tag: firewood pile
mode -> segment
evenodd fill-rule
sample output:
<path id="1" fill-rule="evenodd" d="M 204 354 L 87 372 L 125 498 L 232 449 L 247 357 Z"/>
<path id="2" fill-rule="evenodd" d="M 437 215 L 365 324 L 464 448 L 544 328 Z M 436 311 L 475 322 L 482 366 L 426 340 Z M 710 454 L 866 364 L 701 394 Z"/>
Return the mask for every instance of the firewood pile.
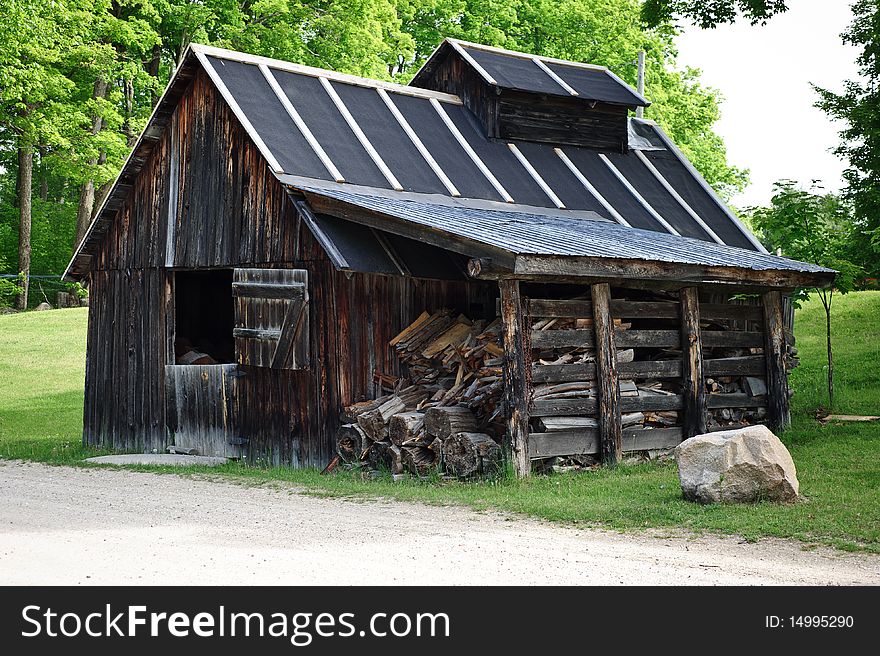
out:
<path id="1" fill-rule="evenodd" d="M 766 378 L 758 376 L 719 376 L 706 378 L 706 389 L 709 395 L 716 394 L 739 394 L 755 399 L 763 399 L 767 394 Z M 766 407 L 740 407 L 738 408 L 720 408 L 710 409 L 707 425 L 708 431 L 730 429 L 762 422 L 767 418 L 767 412 Z M 715 353 L 714 357 L 721 357 L 733 359 L 759 355 L 763 355 L 763 348 L 728 348 L 726 349 L 714 349 Z"/>
<path id="2" fill-rule="evenodd" d="M 504 430 L 501 398 L 503 389 L 502 360 L 503 350 L 499 347 L 501 322 L 472 321 L 463 315 L 445 309 L 434 313 L 423 312 L 415 321 L 390 341 L 407 374 L 399 379 L 379 373 L 375 378 L 388 393 L 374 400 L 356 403 L 343 409 L 341 419 L 343 423 L 337 434 L 337 455 L 345 466 L 390 471 L 395 477 L 409 475 L 420 477 L 441 473 L 460 478 L 493 474 L 500 468 L 501 458 L 500 440 Z"/>

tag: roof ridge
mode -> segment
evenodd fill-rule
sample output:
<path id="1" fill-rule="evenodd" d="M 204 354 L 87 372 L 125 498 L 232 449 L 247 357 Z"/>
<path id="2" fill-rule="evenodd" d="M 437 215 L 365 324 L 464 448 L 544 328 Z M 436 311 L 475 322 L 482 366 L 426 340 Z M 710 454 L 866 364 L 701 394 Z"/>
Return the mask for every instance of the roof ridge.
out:
<path id="1" fill-rule="evenodd" d="M 262 56 L 218 47 L 195 43 L 191 43 L 187 48 L 193 52 L 242 63 L 257 65 L 263 64 L 271 69 L 314 77 L 323 78 L 342 83 L 374 89 L 383 89 L 389 92 L 422 98 L 433 98 L 441 101 L 458 105 L 463 104 L 461 98 L 457 95 L 344 73 Z"/>

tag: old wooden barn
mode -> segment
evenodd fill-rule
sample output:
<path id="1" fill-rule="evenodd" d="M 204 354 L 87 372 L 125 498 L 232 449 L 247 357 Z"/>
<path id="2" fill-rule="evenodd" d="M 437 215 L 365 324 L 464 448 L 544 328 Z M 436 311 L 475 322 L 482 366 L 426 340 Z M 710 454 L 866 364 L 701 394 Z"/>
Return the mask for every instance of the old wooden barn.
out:
<path id="1" fill-rule="evenodd" d="M 436 407 L 469 408 L 476 417 L 463 428 L 508 444 L 519 474 L 558 458 L 595 458 L 615 464 L 623 451 L 658 451 L 706 430 L 761 421 L 777 428 L 788 422 L 787 372 L 794 351 L 783 321 L 783 296 L 794 287 L 830 285 L 834 272 L 768 254 L 656 124 L 629 116 L 647 101 L 605 69 L 446 39 L 407 87 L 194 44 L 189 50 L 64 275 L 89 285 L 90 300 L 83 442 L 133 452 L 180 450 L 295 466 L 324 466 L 336 454 L 339 426 L 371 410 L 372 442 L 388 445 L 389 412 L 406 414 L 400 426 L 423 426 L 417 414 Z M 403 438 L 416 461 L 441 457 L 432 434 L 419 427 Z"/>

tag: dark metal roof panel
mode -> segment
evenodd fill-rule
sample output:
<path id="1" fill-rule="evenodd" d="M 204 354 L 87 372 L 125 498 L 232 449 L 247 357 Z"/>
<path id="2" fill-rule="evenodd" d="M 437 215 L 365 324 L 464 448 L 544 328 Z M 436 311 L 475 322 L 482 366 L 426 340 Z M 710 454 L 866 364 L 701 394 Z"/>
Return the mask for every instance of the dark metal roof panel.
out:
<path id="1" fill-rule="evenodd" d="M 612 75 L 606 70 L 598 70 L 550 62 L 545 64 L 569 85 L 574 88 L 582 99 L 632 106 L 643 106 L 647 104 L 627 85 Z"/>

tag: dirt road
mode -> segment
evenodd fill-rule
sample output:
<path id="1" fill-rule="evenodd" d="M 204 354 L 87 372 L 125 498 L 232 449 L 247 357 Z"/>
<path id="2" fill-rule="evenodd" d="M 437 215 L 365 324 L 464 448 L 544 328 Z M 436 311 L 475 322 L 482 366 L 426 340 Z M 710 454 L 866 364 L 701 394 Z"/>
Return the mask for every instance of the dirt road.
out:
<path id="1" fill-rule="evenodd" d="M 751 545 L 734 538 L 700 537 L 660 537 L 643 533 L 627 534 L 581 530 L 495 513 L 477 513 L 466 509 L 375 501 L 358 502 L 310 497 L 282 487 L 251 487 L 172 476 L 116 470 L 51 467 L 38 464 L 0 461 L 0 584 L 618 584 L 880 584 L 880 558 L 821 549 L 806 551 L 798 543 L 770 540 Z"/>

